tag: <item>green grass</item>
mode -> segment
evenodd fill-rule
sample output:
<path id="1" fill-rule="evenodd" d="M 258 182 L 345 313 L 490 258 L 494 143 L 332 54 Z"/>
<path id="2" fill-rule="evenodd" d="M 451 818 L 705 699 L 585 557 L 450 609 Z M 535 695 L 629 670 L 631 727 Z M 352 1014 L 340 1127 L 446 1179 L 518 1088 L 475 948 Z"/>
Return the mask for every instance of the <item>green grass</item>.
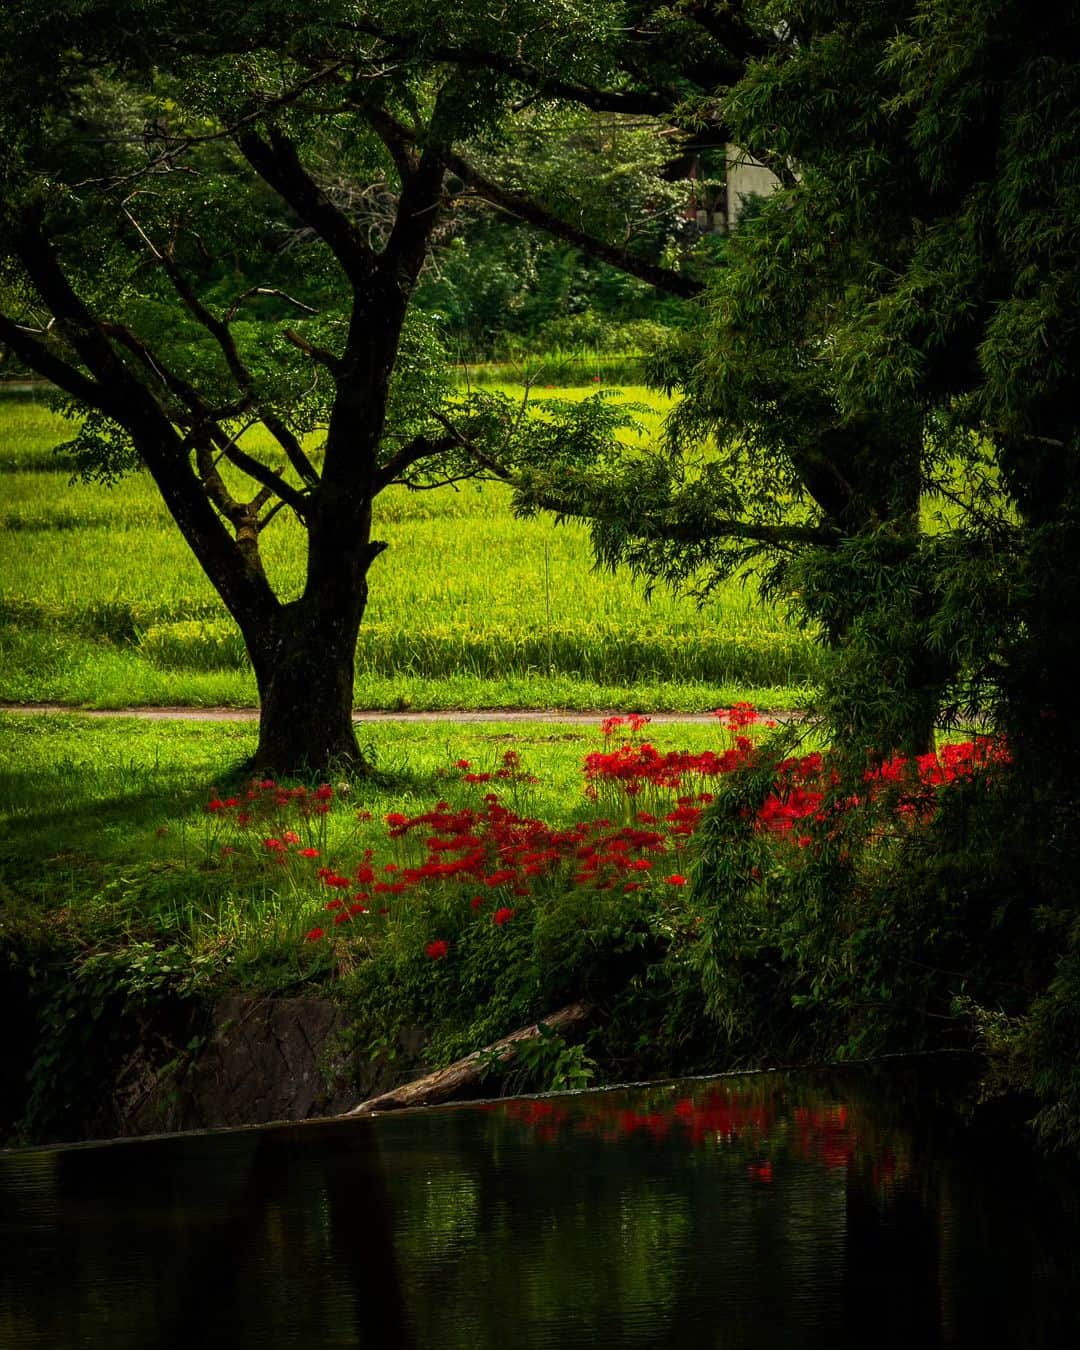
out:
<path id="1" fill-rule="evenodd" d="M 803 697 L 819 670 L 818 650 L 806 636 L 759 602 L 754 585 L 732 582 L 700 611 L 693 602 L 658 591 L 647 604 L 635 578 L 594 572 L 587 532 L 582 525 L 512 519 L 507 491 L 499 485 L 416 493 L 393 488 L 376 504 L 376 532 L 391 545 L 371 569 L 371 596 L 358 651 L 357 707 L 599 706 L 697 709 L 742 697 L 783 707 Z M 237 633 L 145 475 L 132 475 L 113 488 L 71 484 L 51 448 L 71 430 L 38 403 L 10 397 L 0 402 L 0 700 L 56 700 L 85 705 L 252 703 L 256 692 Z M 267 571 L 285 599 L 298 593 L 303 577 L 303 530 L 283 512 L 264 538 Z M 649 404 L 648 430 L 655 433 L 669 404 L 643 388 L 627 388 L 626 398 Z M 587 397 L 587 389 L 561 390 L 558 396 Z"/>
<path id="2" fill-rule="evenodd" d="M 311 915 L 312 899 L 299 906 L 288 882 L 260 870 L 247 882 L 221 863 L 214 822 L 202 809 L 216 787 L 222 791 L 243 779 L 242 762 L 256 747 L 253 724 L 104 721 L 74 714 L 39 716 L 0 714 L 0 947 L 28 932 L 63 934 L 78 941 L 123 948 L 133 942 L 178 943 L 187 953 L 212 953 L 239 941 L 249 980 L 277 979 L 283 963 L 293 974 L 305 968 L 301 926 Z M 333 814 L 323 855 L 332 863 L 354 862 L 365 845 L 373 846 L 383 861 L 390 856 L 383 819 L 388 812 L 416 813 L 442 797 L 457 806 L 476 805 L 483 788 L 465 786 L 450 767 L 463 757 L 479 770 L 495 768 L 507 748 L 518 750 L 524 768 L 538 778 L 536 785 L 508 786 L 501 795 L 517 809 L 563 826 L 590 811 L 583 796 L 583 755 L 604 745 L 598 727 L 531 722 L 472 725 L 385 723 L 360 729 L 378 775 L 353 785 L 348 809 Z M 663 748 L 703 749 L 721 744 L 723 731 L 712 723 L 658 727 L 653 740 Z M 358 826 L 353 810 L 370 810 L 373 820 Z"/>
<path id="3" fill-rule="evenodd" d="M 135 706 L 250 707 L 256 704 L 255 679 L 248 669 L 162 669 L 142 657 L 136 648 L 32 626 L 0 626 L 0 697 L 9 702 L 53 702 L 103 709 L 118 709 Z M 696 681 L 640 676 L 632 683 L 602 683 L 565 672 L 511 672 L 485 677 L 458 671 L 441 677 L 403 670 L 391 675 L 363 673 L 357 683 L 357 706 L 375 710 L 435 710 L 521 708 L 609 709 L 701 712 L 740 701 L 749 691 L 745 682 Z M 812 692 L 807 685 L 797 683 L 754 687 L 750 692 L 759 707 L 775 709 L 805 706 Z"/>

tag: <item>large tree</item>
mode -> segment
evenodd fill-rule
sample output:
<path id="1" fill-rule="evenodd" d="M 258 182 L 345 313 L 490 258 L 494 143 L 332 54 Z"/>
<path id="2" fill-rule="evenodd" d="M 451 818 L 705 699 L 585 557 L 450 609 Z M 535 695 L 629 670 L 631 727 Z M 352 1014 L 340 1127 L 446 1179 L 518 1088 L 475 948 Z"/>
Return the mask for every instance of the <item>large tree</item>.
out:
<path id="1" fill-rule="evenodd" d="M 1024 744 L 1050 749 L 1074 741 L 1076 640 L 1060 613 L 1060 577 L 1072 575 L 1073 349 L 1076 12 L 1069 4 L 1033 24 L 1025 7 L 1001 1 L 967 12 L 941 0 L 770 0 L 739 7 L 763 45 L 702 115 L 783 178 L 781 188 L 744 219 L 712 269 L 700 324 L 657 358 L 655 376 L 684 395 L 663 452 L 591 473 L 534 475 L 522 499 L 590 517 L 601 558 L 701 590 L 751 564 L 834 649 L 835 671 L 825 699 L 837 729 L 856 744 L 925 746 L 938 713 L 977 707 L 1006 717 Z"/>
<path id="2" fill-rule="evenodd" d="M 651 5 L 536 3 L 515 8 L 512 22 L 474 1 L 445 8 L 437 33 L 425 7 L 404 0 L 226 5 L 73 0 L 48 8 L 9 3 L 0 18 L 0 343 L 65 394 L 84 422 L 72 449 L 85 471 L 109 477 L 136 461 L 150 473 L 175 521 L 245 638 L 263 706 L 258 761 L 279 771 L 361 761 L 351 719 L 355 647 L 372 562 L 384 546 L 372 535 L 372 503 L 392 483 L 432 484 L 472 472 L 504 472 L 557 445 L 586 460 L 612 426 L 594 414 L 530 438 L 505 409 L 452 399 L 430 328 L 408 322 L 411 301 L 437 231 L 462 196 L 479 199 L 672 293 L 690 297 L 700 285 L 625 241 L 604 236 L 603 210 L 565 212 L 565 187 L 524 183 L 512 156 L 499 158 L 509 114 L 544 98 L 615 113 L 667 115 L 695 86 L 670 59 L 665 35 L 676 30 L 711 82 L 740 68 L 726 5 L 690 5 L 686 14 Z M 308 532 L 303 593 L 285 600 L 275 592 L 260 552 L 260 536 L 284 511 Z M 254 423 L 266 427 L 277 448 L 273 455 L 254 453 L 243 433 Z M 325 429 L 324 447 L 312 454 L 306 432 Z"/>
<path id="3" fill-rule="evenodd" d="M 1080 1138 L 1080 700 L 1080 627 L 1074 602 L 1080 571 L 1080 4 L 1034 7 L 1019 0 L 780 0 L 751 7 L 778 39 L 719 100 L 718 115 L 739 145 L 791 167 L 791 178 L 733 235 L 711 280 L 699 331 L 677 342 L 658 370 L 685 393 L 666 453 L 575 475 L 532 474 L 522 499 L 592 516 L 601 556 L 700 587 L 751 561 L 836 647 L 824 699 L 851 773 L 841 797 L 865 835 L 836 833 L 814 861 L 750 895 L 745 933 L 722 888 L 743 885 L 722 818 L 704 869 L 736 1006 L 752 1009 L 767 969 L 767 1012 L 775 1011 L 776 991 L 874 1034 L 960 1025 L 956 1002 L 974 1012 L 988 1044 L 1013 1048 L 1020 1079 L 1046 1096 L 1045 1128 Z M 968 712 L 1008 737 L 1008 762 L 945 798 L 935 813 L 898 822 L 866 797 L 867 749 L 924 746 L 934 717 Z"/>

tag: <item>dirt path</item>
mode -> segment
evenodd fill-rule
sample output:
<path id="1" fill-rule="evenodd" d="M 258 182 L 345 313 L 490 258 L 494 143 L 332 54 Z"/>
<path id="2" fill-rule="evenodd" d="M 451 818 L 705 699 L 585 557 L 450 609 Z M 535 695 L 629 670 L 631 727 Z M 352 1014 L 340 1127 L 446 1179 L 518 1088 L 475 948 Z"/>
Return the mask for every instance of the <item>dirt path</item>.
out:
<path id="1" fill-rule="evenodd" d="M 621 714 L 609 710 L 575 711 L 540 709 L 487 709 L 483 710 L 375 710 L 354 712 L 354 722 L 478 723 L 537 722 L 593 725 L 606 717 Z M 72 714 L 101 718 L 132 718 L 151 721 L 175 720 L 221 722 L 226 721 L 255 722 L 260 712 L 255 708 L 150 706 L 115 709 L 91 709 L 52 703 L 0 703 L 0 712 L 26 714 Z M 657 712 L 649 715 L 650 724 L 706 724 L 714 721 L 712 713 Z M 788 712 L 762 715 L 791 718 L 802 714 Z"/>

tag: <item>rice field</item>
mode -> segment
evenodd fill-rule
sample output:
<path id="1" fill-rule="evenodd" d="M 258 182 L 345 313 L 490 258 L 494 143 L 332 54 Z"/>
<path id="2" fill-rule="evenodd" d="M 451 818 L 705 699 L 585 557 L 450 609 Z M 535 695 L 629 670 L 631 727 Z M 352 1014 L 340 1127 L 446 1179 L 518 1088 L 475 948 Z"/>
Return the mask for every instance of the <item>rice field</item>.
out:
<path id="1" fill-rule="evenodd" d="M 760 602 L 752 582 L 733 582 L 704 607 L 658 590 L 647 603 L 638 580 L 594 571 L 587 532 L 583 525 L 514 520 L 502 485 L 466 486 L 419 493 L 393 488 L 376 502 L 376 533 L 391 545 L 372 568 L 370 601 L 358 649 L 357 706 L 639 706 L 700 708 L 745 695 L 776 707 L 798 701 L 818 670 L 818 651 L 806 636 Z M 134 474 L 111 488 L 68 483 L 68 472 L 52 451 L 72 430 L 37 398 L 0 398 L 0 700 L 46 699 L 103 706 L 153 702 L 192 704 L 253 702 L 254 685 L 237 631 L 184 544 L 146 475 Z M 297 594 L 302 581 L 304 531 L 282 512 L 263 539 L 268 571 L 284 597 Z M 656 431 L 668 405 L 660 396 L 631 386 L 624 396 L 649 406 L 649 430 Z M 590 388 L 558 394 L 586 396 Z"/>

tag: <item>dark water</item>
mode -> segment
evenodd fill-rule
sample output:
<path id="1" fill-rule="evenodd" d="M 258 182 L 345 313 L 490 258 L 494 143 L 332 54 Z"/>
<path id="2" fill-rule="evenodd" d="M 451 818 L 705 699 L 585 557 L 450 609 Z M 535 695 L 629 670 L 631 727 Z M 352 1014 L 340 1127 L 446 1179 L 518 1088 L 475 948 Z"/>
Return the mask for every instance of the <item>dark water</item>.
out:
<path id="1" fill-rule="evenodd" d="M 0 1156 L 0 1344 L 4 1350 L 189 1347 L 430 1347 L 481 1350 L 485 1347 L 662 1347 L 772 1350 L 895 1347 L 1071 1347 L 1080 1345 L 1080 1228 L 1076 1176 L 1039 1163 L 1022 1144 L 960 1127 L 941 1103 L 946 1089 L 911 1070 L 886 1074 L 762 1075 L 339 1122 Z"/>

